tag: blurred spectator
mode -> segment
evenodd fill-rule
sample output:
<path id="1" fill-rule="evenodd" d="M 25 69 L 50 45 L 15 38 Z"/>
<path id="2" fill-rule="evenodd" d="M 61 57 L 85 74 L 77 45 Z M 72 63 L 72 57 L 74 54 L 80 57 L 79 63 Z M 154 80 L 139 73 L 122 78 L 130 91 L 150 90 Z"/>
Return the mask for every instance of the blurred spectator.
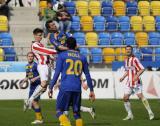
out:
<path id="1" fill-rule="evenodd" d="M 47 35 L 48 34 L 45 26 L 46 22 L 46 21 L 51 20 L 56 20 L 56 11 L 53 10 L 53 8 L 52 4 L 50 0 L 48 0 L 47 3 L 47 8 L 45 8 L 44 12 L 44 16 L 40 18 L 42 18 L 43 26 L 44 34 Z"/>
<path id="2" fill-rule="evenodd" d="M 19 5 L 20 7 L 24 7 L 23 1 L 22 0 L 18 0 L 19 1 Z M 6 0 L 6 4 L 7 4 L 13 0 Z M 17 0 L 16 0 L 15 1 L 15 6 L 17 6 L 18 2 L 17 4 Z"/>
<path id="3" fill-rule="evenodd" d="M 0 15 L 4 15 L 8 17 L 9 20 L 9 15 L 10 11 L 9 13 L 9 8 L 7 4 L 8 4 L 8 1 L 2 0 L 0 0 Z"/>
<path id="4" fill-rule="evenodd" d="M 67 11 L 66 9 L 62 4 L 58 3 L 55 5 L 54 4 L 54 8 L 57 12 L 57 17 L 60 27 L 60 31 L 69 32 L 70 32 L 71 24 L 71 16 Z"/>

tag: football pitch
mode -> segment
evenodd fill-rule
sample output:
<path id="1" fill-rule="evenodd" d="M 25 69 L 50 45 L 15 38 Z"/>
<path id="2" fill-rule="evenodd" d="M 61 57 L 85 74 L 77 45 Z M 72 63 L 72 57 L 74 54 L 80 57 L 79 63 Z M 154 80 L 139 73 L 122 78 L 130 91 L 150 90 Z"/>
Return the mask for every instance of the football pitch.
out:
<path id="1" fill-rule="evenodd" d="M 148 118 L 148 115 L 141 101 L 135 100 L 131 100 L 131 103 L 134 116 L 134 120 L 130 121 L 122 121 L 122 120 L 126 115 L 126 114 L 122 100 L 97 100 L 93 103 L 87 100 L 83 100 L 81 105 L 87 106 L 91 106 L 95 107 L 96 111 L 96 119 L 93 120 L 89 114 L 90 113 L 82 113 L 82 117 L 84 120 L 84 126 L 159 126 L 160 124 L 160 100 L 149 100 L 152 109 L 155 114 L 155 120 L 150 121 Z M 34 112 L 31 110 L 26 111 L 28 112 L 23 112 L 23 101 L 21 100 L 1 100 L 0 103 L 0 126 L 31 126 L 30 122 L 34 120 Z M 42 100 L 41 103 L 42 111 L 45 123 L 40 126 L 59 126 L 58 120 L 55 116 L 55 100 Z M 72 113 L 71 111 L 69 116 L 72 123 L 72 126 L 75 126 L 73 116 L 72 118 Z"/>

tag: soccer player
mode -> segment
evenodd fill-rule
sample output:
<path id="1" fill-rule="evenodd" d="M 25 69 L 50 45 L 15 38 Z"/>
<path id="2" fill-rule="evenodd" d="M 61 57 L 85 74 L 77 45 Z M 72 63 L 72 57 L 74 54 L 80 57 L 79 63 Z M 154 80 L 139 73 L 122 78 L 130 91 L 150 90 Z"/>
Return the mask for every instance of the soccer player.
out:
<path id="1" fill-rule="evenodd" d="M 35 39 L 35 42 L 34 40 L 31 46 L 31 50 L 33 53 L 38 62 L 37 69 L 40 77 L 41 83 L 42 84 L 38 85 L 31 97 L 30 97 L 26 103 L 26 108 L 30 107 L 33 100 L 34 99 L 39 96 L 43 93 L 44 93 L 47 87 L 48 73 L 48 68 L 49 70 L 48 63 L 48 57 L 53 58 L 53 57 L 56 53 L 56 51 L 52 49 L 45 48 L 43 44 L 41 42 L 43 34 L 43 30 L 39 28 L 37 28 L 33 30 L 33 34 Z"/>
<path id="2" fill-rule="evenodd" d="M 145 107 L 148 112 L 149 116 L 149 119 L 152 120 L 154 119 L 154 115 L 151 109 L 147 99 L 144 96 L 142 92 L 142 81 L 140 79 L 140 75 L 144 72 L 144 68 L 143 66 L 138 59 L 133 54 L 133 47 L 129 45 L 127 46 L 126 47 L 127 60 L 126 58 L 125 62 L 125 71 L 126 71 L 122 78 L 120 78 L 120 82 L 122 82 L 127 76 L 127 82 L 124 89 L 124 98 L 123 96 L 124 104 L 125 108 L 128 114 L 126 118 L 122 119 L 125 120 L 131 120 L 133 119 L 133 115 L 131 109 L 131 107 L 129 99 L 130 95 L 135 94 L 137 95 L 139 99 L 141 99 Z"/>
<path id="3" fill-rule="evenodd" d="M 93 90 L 93 86 L 89 71 L 88 66 L 88 64 L 86 58 L 83 56 L 77 51 L 76 50 L 76 41 L 73 37 L 69 37 L 66 41 L 66 44 L 69 49 L 68 51 L 64 51 L 60 53 L 59 54 L 57 60 L 56 66 L 55 73 L 52 80 L 51 80 L 48 93 L 49 97 L 52 97 L 52 90 L 54 86 L 55 85 L 60 73 L 61 73 L 61 81 L 60 90 L 57 99 L 56 104 L 56 108 L 57 114 L 56 114 L 59 119 L 60 123 L 64 126 L 71 126 L 71 124 L 68 118 L 64 113 L 64 111 L 68 111 L 70 105 L 72 106 L 74 117 L 76 121 L 76 126 L 83 126 L 83 122 L 80 115 L 81 95 L 81 77 L 82 71 L 83 71 L 86 77 L 88 86 L 90 88 L 90 92 L 89 96 L 92 101 L 96 100 L 95 99 L 95 95 Z"/>
<path id="4" fill-rule="evenodd" d="M 41 81 L 40 83 L 40 78 L 37 68 L 37 64 L 38 63 L 34 62 L 34 56 L 33 52 L 28 52 L 27 56 L 28 64 L 26 66 L 26 76 L 24 80 L 23 78 L 22 84 L 21 82 L 20 86 L 23 87 L 23 85 L 28 79 L 30 82 L 29 97 L 30 98 L 33 93 L 38 85 L 40 85 Z M 34 121 L 30 124 L 42 124 L 43 122 L 41 111 L 40 104 L 39 106 L 39 101 L 40 97 L 35 98 L 32 102 L 32 107 L 35 112 L 35 117 L 36 117 L 35 121 Z"/>

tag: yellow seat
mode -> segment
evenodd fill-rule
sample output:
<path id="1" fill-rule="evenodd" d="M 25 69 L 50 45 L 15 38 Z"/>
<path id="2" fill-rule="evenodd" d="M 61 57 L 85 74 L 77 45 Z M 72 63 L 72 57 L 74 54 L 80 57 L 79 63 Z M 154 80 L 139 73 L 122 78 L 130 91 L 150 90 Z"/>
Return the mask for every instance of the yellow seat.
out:
<path id="1" fill-rule="evenodd" d="M 135 36 L 136 38 L 137 45 L 140 45 L 138 46 L 143 47 L 143 45 L 148 45 L 148 34 L 145 32 L 137 32 Z"/>
<path id="2" fill-rule="evenodd" d="M 80 23 L 81 22 L 82 31 L 93 31 L 93 20 L 91 16 L 82 16 L 81 19 Z"/>
<path id="3" fill-rule="evenodd" d="M 103 50 L 104 62 L 108 64 L 113 63 L 111 62 L 115 61 L 115 50 L 112 48 L 104 48 Z"/>
<path id="4" fill-rule="evenodd" d="M 4 52 L 2 48 L 0 48 L 0 61 L 4 61 Z"/>
<path id="5" fill-rule="evenodd" d="M 155 31 L 155 20 L 153 16 L 144 16 L 143 18 L 144 30 L 147 31 Z"/>
<path id="6" fill-rule="evenodd" d="M 115 16 L 125 16 L 126 12 L 126 7 L 124 2 L 122 1 L 117 1 L 113 2 L 113 7 L 115 14 Z"/>
<path id="7" fill-rule="evenodd" d="M 141 16 L 146 16 L 150 15 L 150 5 L 148 1 L 140 1 L 138 4 L 138 6 L 139 12 Z"/>
<path id="8" fill-rule="evenodd" d="M 89 4 L 89 9 L 91 16 L 96 16 L 101 15 L 101 5 L 99 1 L 90 1 Z"/>
<path id="9" fill-rule="evenodd" d="M 87 35 L 85 37 L 86 41 L 86 44 L 90 46 L 94 46 L 98 44 L 98 37 L 97 33 L 93 32 L 89 32 L 85 34 Z"/>
<path id="10" fill-rule="evenodd" d="M 47 1 L 45 0 L 43 0 L 39 2 L 39 10 L 41 14 L 41 16 L 44 16 L 44 11 L 46 7 L 47 9 Z"/>
<path id="11" fill-rule="evenodd" d="M 76 4 L 76 8 L 79 16 L 84 16 L 88 15 L 88 2 L 84 1 L 77 1 Z"/>
<path id="12" fill-rule="evenodd" d="M 115 49 L 116 59 L 119 61 L 124 61 L 125 57 L 126 59 L 125 52 L 125 48 L 117 48 Z"/>
<path id="13" fill-rule="evenodd" d="M 8 20 L 6 16 L 0 15 L 0 31 L 5 32 L 9 31 L 8 30 Z"/>
<path id="14" fill-rule="evenodd" d="M 153 16 L 160 16 L 160 1 L 152 1 L 151 4 L 151 11 Z"/>
<path id="15" fill-rule="evenodd" d="M 142 31 L 143 30 L 143 26 L 142 17 L 140 16 L 132 16 L 130 21 L 132 30 L 135 31 Z"/>

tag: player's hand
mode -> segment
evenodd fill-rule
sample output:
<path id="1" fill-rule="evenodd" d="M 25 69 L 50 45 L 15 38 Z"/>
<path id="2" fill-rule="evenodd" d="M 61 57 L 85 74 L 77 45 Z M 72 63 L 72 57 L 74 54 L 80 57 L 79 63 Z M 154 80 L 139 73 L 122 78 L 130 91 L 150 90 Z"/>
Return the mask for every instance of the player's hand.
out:
<path id="1" fill-rule="evenodd" d="M 53 92 L 53 91 L 49 89 L 48 94 L 49 98 L 52 98 Z"/>
<path id="2" fill-rule="evenodd" d="M 89 99 L 92 101 L 95 101 L 95 95 L 93 91 L 91 91 L 89 95 Z"/>
<path id="3" fill-rule="evenodd" d="M 138 75 L 135 75 L 133 79 L 134 82 L 138 80 Z"/>
<path id="4" fill-rule="evenodd" d="M 87 84 L 83 81 L 82 82 L 82 86 L 84 90 L 87 90 L 88 88 Z"/>
<path id="5" fill-rule="evenodd" d="M 119 82 L 120 81 L 121 83 L 124 79 L 125 78 L 120 78 Z"/>
<path id="6" fill-rule="evenodd" d="M 36 78 L 33 78 L 30 80 L 32 83 L 36 81 Z"/>

